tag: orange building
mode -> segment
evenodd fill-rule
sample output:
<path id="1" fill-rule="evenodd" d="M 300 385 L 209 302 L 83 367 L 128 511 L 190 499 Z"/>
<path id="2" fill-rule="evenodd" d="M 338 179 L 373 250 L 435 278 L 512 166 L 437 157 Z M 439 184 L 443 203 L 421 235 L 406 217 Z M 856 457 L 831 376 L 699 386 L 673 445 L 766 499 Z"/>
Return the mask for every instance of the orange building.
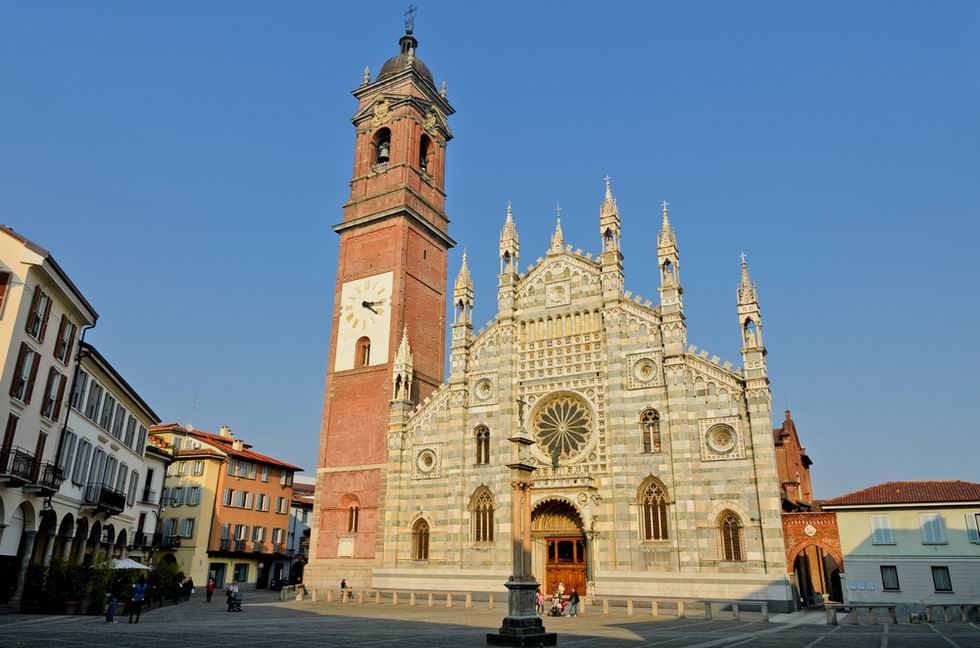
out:
<path id="1" fill-rule="evenodd" d="M 228 427 L 215 434 L 173 424 L 155 427 L 153 432 L 167 441 L 175 451 L 175 459 L 168 470 L 164 492 L 163 537 L 180 569 L 202 586 L 209 576 L 215 578 L 219 588 L 235 580 L 247 589 L 268 587 L 272 580 L 282 580 L 288 573 L 289 559 L 286 542 L 294 475 L 300 468 L 254 451 L 251 445 L 233 435 Z"/>

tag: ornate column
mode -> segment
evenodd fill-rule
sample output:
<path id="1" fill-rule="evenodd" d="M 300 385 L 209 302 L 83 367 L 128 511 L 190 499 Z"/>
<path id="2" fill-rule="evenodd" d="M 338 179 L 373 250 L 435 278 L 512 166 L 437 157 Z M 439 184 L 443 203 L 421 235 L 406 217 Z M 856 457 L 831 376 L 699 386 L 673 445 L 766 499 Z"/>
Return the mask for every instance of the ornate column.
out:
<path id="1" fill-rule="evenodd" d="M 522 425 L 518 434 L 509 440 L 513 443 L 515 462 L 507 465 L 511 470 L 511 485 L 513 574 L 504 586 L 508 589 L 508 612 L 498 633 L 487 633 L 488 645 L 533 646 L 557 646 L 557 634 L 546 632 L 541 618 L 537 616 L 535 605 L 535 594 L 539 586 L 532 573 L 531 514 L 531 492 L 533 485 L 531 477 L 535 467 L 530 463 L 529 448 L 535 441 L 526 434 Z"/>

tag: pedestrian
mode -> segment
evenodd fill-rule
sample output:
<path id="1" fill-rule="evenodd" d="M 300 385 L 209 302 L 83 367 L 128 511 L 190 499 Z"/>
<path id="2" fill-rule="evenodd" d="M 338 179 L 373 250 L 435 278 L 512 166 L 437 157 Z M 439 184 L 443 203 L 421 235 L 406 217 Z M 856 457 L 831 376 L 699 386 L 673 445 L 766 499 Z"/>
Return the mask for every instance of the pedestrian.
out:
<path id="1" fill-rule="evenodd" d="M 564 582 L 560 581 L 557 588 L 557 592 L 560 597 L 564 597 L 565 591 L 565 587 Z"/>
<path id="2" fill-rule="evenodd" d="M 117 623 L 115 616 L 119 598 L 119 584 L 113 583 L 110 588 L 109 600 L 105 615 L 106 622 L 112 624 Z"/>
<path id="3" fill-rule="evenodd" d="M 536 591 L 535 597 L 536 607 L 536 613 L 543 616 L 544 612 L 545 597 L 542 591 L 539 586 Z"/>
<path id="4" fill-rule="evenodd" d="M 136 619 L 135 623 L 139 623 L 140 614 L 142 605 L 145 599 L 148 588 L 145 576 L 140 576 L 137 583 L 133 587 L 133 591 L 131 597 L 129 619 L 129 623 L 134 623 L 133 618 L 135 612 Z"/>
<path id="5" fill-rule="evenodd" d="M 209 578 L 206 587 L 206 599 L 209 604 L 212 599 L 213 594 L 216 588 L 216 584 L 214 578 Z"/>
<path id="6" fill-rule="evenodd" d="M 341 601 L 346 600 L 347 596 L 347 586 L 346 579 L 343 577 L 340 585 L 341 595 Z"/>
<path id="7" fill-rule="evenodd" d="M 189 601 L 191 596 L 195 593 L 193 578 L 189 578 L 184 585 L 187 601 Z"/>
<path id="8" fill-rule="evenodd" d="M 573 587 L 570 594 L 569 599 L 569 605 L 568 616 L 573 617 L 578 616 L 578 608 L 580 600 L 579 594 L 578 594 L 576 589 Z"/>
<path id="9" fill-rule="evenodd" d="M 233 581 L 229 587 L 227 593 L 227 597 L 228 611 L 232 611 L 234 606 L 234 601 L 237 596 L 239 592 L 239 587 L 237 581 Z"/>

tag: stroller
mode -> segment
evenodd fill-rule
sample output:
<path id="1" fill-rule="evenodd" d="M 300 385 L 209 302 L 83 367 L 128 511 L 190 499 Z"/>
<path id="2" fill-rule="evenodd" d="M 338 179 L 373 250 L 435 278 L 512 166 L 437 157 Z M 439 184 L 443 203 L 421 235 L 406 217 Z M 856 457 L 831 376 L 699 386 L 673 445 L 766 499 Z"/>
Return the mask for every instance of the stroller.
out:
<path id="1" fill-rule="evenodd" d="M 564 616 L 565 608 L 566 604 L 562 597 L 561 597 L 556 594 L 552 599 L 551 605 L 548 614 L 551 616 Z"/>
<path id="2" fill-rule="evenodd" d="M 231 603 L 229 611 L 236 612 L 242 612 L 242 602 L 243 600 L 241 592 L 234 592 L 231 597 Z"/>

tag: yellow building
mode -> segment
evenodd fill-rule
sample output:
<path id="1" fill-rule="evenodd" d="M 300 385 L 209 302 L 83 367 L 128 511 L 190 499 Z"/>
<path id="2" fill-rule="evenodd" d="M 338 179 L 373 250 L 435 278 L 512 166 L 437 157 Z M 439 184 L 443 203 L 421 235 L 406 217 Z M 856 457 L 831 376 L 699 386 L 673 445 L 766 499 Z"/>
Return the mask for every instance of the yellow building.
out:
<path id="1" fill-rule="evenodd" d="M 925 604 L 943 604 L 974 603 L 980 599 L 980 484 L 961 481 L 915 481 L 883 483 L 824 502 L 823 510 L 836 512 L 846 573 L 844 588 L 845 603 L 900 603 L 905 611 L 918 611 Z"/>

